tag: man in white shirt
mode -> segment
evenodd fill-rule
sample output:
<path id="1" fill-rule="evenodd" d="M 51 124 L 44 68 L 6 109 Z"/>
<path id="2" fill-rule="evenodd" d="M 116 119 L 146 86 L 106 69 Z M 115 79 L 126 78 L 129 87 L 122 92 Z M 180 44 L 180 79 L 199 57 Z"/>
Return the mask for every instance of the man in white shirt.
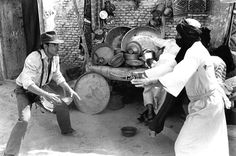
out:
<path id="1" fill-rule="evenodd" d="M 43 97 L 52 103 L 52 112 L 56 114 L 58 124 L 63 135 L 75 135 L 76 131 L 71 127 L 70 119 L 69 110 L 66 104 L 61 99 L 60 95 L 54 94 L 56 93 L 46 91 L 41 88 L 47 85 L 52 79 L 65 90 L 71 97 L 76 98 L 80 101 L 80 98 L 76 92 L 66 83 L 65 79 L 60 71 L 59 59 L 58 52 L 58 48 L 59 44 L 64 42 L 63 40 L 59 40 L 56 35 L 55 31 L 50 31 L 42 34 L 41 37 L 41 49 L 30 53 L 25 60 L 24 67 L 22 71 L 16 80 L 16 86 L 15 92 L 17 101 L 18 113 L 19 117 L 17 122 L 12 131 L 5 150 L 4 156 L 14 156 L 18 155 L 20 148 L 22 140 L 26 132 L 28 123 L 30 118 L 32 104 L 35 102 L 43 106 L 39 101 L 39 97 Z"/>

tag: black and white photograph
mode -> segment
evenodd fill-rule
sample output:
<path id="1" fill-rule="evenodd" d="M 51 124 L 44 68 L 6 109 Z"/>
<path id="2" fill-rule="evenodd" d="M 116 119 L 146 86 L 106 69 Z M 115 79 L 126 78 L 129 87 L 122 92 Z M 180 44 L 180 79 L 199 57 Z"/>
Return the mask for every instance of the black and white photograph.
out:
<path id="1" fill-rule="evenodd" d="M 236 0 L 0 0 L 0 156 L 236 156 Z"/>

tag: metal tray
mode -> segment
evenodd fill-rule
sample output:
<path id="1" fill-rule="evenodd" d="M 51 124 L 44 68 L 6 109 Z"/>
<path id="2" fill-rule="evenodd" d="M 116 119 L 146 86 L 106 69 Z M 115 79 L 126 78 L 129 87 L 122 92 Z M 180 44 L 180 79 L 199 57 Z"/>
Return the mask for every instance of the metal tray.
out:
<path id="1" fill-rule="evenodd" d="M 130 30 L 126 33 L 121 42 L 121 50 L 125 51 L 126 50 L 126 46 L 132 41 L 134 41 L 138 42 L 141 46 L 143 51 L 147 49 L 148 49 L 152 50 L 156 52 L 159 51 L 158 42 L 159 40 L 164 38 L 164 37 L 161 32 L 161 31 L 151 27 L 147 26 L 143 26 L 141 27 L 137 27 Z"/>
<path id="2" fill-rule="evenodd" d="M 105 38 L 105 42 L 109 44 L 113 49 L 121 48 L 121 42 L 124 35 L 130 30 L 132 29 L 130 27 L 122 26 L 117 26 L 119 27 L 115 27 L 109 30 Z"/>

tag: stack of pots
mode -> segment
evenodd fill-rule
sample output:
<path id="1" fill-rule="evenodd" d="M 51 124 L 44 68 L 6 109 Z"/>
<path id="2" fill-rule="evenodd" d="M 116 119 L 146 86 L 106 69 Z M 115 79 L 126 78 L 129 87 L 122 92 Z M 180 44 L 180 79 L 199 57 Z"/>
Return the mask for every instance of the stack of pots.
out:
<path id="1" fill-rule="evenodd" d="M 131 41 L 127 44 L 126 49 L 124 55 L 125 61 L 127 65 L 134 66 L 140 66 L 144 64 L 144 63 L 141 59 L 140 61 L 140 57 L 142 53 L 142 48 L 140 44 L 138 42 L 134 41 Z"/>

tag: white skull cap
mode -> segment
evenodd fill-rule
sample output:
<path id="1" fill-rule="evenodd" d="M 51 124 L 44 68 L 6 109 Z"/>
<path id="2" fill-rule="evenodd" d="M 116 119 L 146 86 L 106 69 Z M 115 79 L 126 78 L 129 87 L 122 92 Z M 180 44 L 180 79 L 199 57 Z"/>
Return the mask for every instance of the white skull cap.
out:
<path id="1" fill-rule="evenodd" d="M 201 26 L 200 22 L 194 19 L 188 18 L 186 19 L 185 19 L 189 25 L 193 26 L 197 28 L 201 28 Z"/>

